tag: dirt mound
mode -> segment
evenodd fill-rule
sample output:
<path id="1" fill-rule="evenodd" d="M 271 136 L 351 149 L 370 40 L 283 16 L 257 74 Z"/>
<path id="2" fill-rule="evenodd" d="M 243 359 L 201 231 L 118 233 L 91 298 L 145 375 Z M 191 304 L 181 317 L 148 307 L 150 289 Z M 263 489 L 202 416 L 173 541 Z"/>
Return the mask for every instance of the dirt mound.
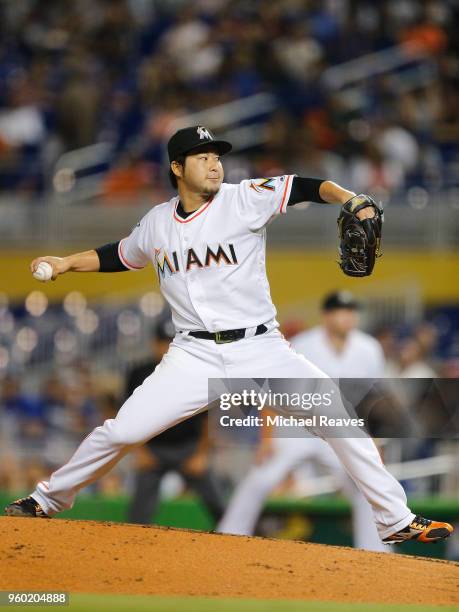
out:
<path id="1" fill-rule="evenodd" d="M 181 530 L 105 522 L 33 519 L 0 517 L 0 590 L 59 590 L 73 592 L 147 594 L 182 596 L 205 596 L 399 603 L 450 604 L 459 603 L 459 564 L 398 555 L 372 553 L 345 548 L 295 542 L 212 534 Z"/>

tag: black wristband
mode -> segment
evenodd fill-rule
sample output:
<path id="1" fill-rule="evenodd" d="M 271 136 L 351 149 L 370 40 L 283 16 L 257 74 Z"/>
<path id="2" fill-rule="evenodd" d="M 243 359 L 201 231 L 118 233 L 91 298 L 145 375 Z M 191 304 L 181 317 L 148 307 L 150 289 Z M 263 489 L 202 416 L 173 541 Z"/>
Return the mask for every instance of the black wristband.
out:
<path id="1" fill-rule="evenodd" d="M 327 203 L 321 197 L 319 192 L 321 184 L 324 182 L 324 179 L 293 177 L 292 186 L 289 200 L 287 205 L 293 205 L 302 202 L 310 202 Z"/>
<path id="2" fill-rule="evenodd" d="M 120 272 L 130 270 L 122 262 L 119 256 L 118 249 L 120 240 L 118 242 L 106 244 L 95 249 L 98 255 L 100 264 L 99 272 Z"/>

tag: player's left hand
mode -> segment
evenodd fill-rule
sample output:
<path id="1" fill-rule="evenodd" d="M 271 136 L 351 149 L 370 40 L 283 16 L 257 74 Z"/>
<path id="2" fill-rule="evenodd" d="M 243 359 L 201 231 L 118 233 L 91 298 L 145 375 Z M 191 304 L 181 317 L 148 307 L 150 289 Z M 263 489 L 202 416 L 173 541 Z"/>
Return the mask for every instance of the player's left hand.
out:
<path id="1" fill-rule="evenodd" d="M 381 256 L 381 238 L 383 218 L 383 208 L 369 196 L 362 193 L 354 196 L 343 205 L 338 219 L 339 253 L 338 263 L 345 274 L 350 276 L 359 277 L 367 276 L 372 273 L 376 258 Z"/>
<path id="2" fill-rule="evenodd" d="M 356 215 L 359 220 L 374 218 L 375 214 L 375 209 L 372 207 L 368 207 L 359 211 Z"/>

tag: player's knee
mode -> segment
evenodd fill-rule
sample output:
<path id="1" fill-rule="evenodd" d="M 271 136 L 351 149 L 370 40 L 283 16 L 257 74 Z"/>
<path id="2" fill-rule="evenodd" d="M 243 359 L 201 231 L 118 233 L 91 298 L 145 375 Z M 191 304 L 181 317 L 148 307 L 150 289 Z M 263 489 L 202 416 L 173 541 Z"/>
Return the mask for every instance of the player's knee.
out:
<path id="1" fill-rule="evenodd" d="M 127 446 L 134 446 L 144 441 L 144 434 L 140 433 L 138 429 L 134 428 L 130 430 L 120 426 L 120 423 L 115 419 L 109 419 L 104 422 L 102 428 L 104 429 L 110 440 L 111 444 L 122 447 Z"/>

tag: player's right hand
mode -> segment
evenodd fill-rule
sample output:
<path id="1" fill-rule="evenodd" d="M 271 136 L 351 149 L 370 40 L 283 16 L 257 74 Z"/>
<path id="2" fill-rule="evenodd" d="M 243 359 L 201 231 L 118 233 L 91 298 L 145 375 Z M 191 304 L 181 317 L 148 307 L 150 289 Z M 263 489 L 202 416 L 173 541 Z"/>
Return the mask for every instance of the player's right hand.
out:
<path id="1" fill-rule="evenodd" d="M 30 265 L 30 269 L 32 274 L 35 272 L 38 266 L 42 262 L 46 262 L 52 266 L 53 270 L 52 280 L 56 280 L 57 276 L 63 274 L 69 270 L 70 265 L 65 257 L 63 258 L 51 256 L 45 256 L 43 257 L 39 257 L 33 260 Z"/>

